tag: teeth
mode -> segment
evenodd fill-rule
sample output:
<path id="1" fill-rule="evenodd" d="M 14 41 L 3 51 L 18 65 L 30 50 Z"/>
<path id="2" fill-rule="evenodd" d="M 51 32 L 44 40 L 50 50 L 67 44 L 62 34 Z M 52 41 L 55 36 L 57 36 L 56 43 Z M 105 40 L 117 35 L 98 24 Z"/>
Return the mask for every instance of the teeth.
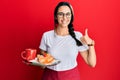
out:
<path id="1" fill-rule="evenodd" d="M 63 23 L 66 23 L 66 21 L 63 21 Z"/>

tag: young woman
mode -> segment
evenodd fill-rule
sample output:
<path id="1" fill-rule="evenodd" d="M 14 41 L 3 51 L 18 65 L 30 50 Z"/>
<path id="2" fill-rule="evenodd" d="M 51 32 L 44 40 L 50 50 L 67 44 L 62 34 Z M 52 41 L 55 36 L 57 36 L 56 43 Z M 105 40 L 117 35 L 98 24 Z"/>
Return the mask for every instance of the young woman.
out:
<path id="1" fill-rule="evenodd" d="M 77 68 L 77 63 L 76 59 L 79 51 L 82 58 L 83 58 L 86 63 L 92 67 L 95 67 L 96 63 L 96 56 L 94 46 L 94 40 L 91 39 L 88 35 L 87 28 L 85 31 L 85 35 L 82 35 L 82 33 L 77 31 L 74 31 L 73 25 L 72 23 L 74 19 L 74 16 L 72 6 L 67 2 L 60 2 L 56 7 L 54 11 L 54 18 L 55 26 L 54 30 L 51 30 L 44 33 L 41 40 L 40 46 L 39 46 L 41 54 L 43 54 L 44 55 L 46 51 L 48 53 L 53 57 L 60 60 L 61 62 L 59 64 L 51 66 L 47 66 L 44 70 L 42 78 L 42 80 L 80 80 L 80 77 L 79 72 Z"/>

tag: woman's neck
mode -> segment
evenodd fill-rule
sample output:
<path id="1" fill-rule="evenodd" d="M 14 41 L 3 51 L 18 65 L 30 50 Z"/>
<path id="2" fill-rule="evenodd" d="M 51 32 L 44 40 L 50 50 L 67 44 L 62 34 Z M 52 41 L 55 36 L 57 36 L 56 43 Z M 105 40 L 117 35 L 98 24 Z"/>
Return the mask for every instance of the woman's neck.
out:
<path id="1" fill-rule="evenodd" d="M 63 27 L 65 28 L 57 26 L 55 29 L 56 34 L 62 36 L 70 35 L 69 34 L 68 27 Z"/>

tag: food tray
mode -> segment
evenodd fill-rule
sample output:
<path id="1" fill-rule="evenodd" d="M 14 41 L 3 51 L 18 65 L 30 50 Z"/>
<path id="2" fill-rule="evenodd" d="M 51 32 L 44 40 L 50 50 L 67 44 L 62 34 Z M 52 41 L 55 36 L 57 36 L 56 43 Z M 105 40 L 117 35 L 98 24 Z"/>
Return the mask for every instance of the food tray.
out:
<path id="1" fill-rule="evenodd" d="M 45 64 L 41 63 L 37 61 L 37 58 L 36 58 L 32 60 L 29 60 L 29 63 L 30 61 L 33 65 L 44 66 L 51 66 L 56 65 L 60 63 L 60 60 L 56 59 L 54 59 L 51 63 Z"/>

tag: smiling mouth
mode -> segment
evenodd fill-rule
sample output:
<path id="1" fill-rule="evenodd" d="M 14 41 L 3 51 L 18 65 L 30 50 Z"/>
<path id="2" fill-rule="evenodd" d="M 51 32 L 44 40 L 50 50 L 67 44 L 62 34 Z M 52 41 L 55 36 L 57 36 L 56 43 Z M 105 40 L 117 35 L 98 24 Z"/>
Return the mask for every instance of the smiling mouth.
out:
<path id="1" fill-rule="evenodd" d="M 62 21 L 63 24 L 67 23 L 67 21 Z"/>
<path id="2" fill-rule="evenodd" d="M 64 24 L 66 24 L 66 22 L 61 22 Z"/>

